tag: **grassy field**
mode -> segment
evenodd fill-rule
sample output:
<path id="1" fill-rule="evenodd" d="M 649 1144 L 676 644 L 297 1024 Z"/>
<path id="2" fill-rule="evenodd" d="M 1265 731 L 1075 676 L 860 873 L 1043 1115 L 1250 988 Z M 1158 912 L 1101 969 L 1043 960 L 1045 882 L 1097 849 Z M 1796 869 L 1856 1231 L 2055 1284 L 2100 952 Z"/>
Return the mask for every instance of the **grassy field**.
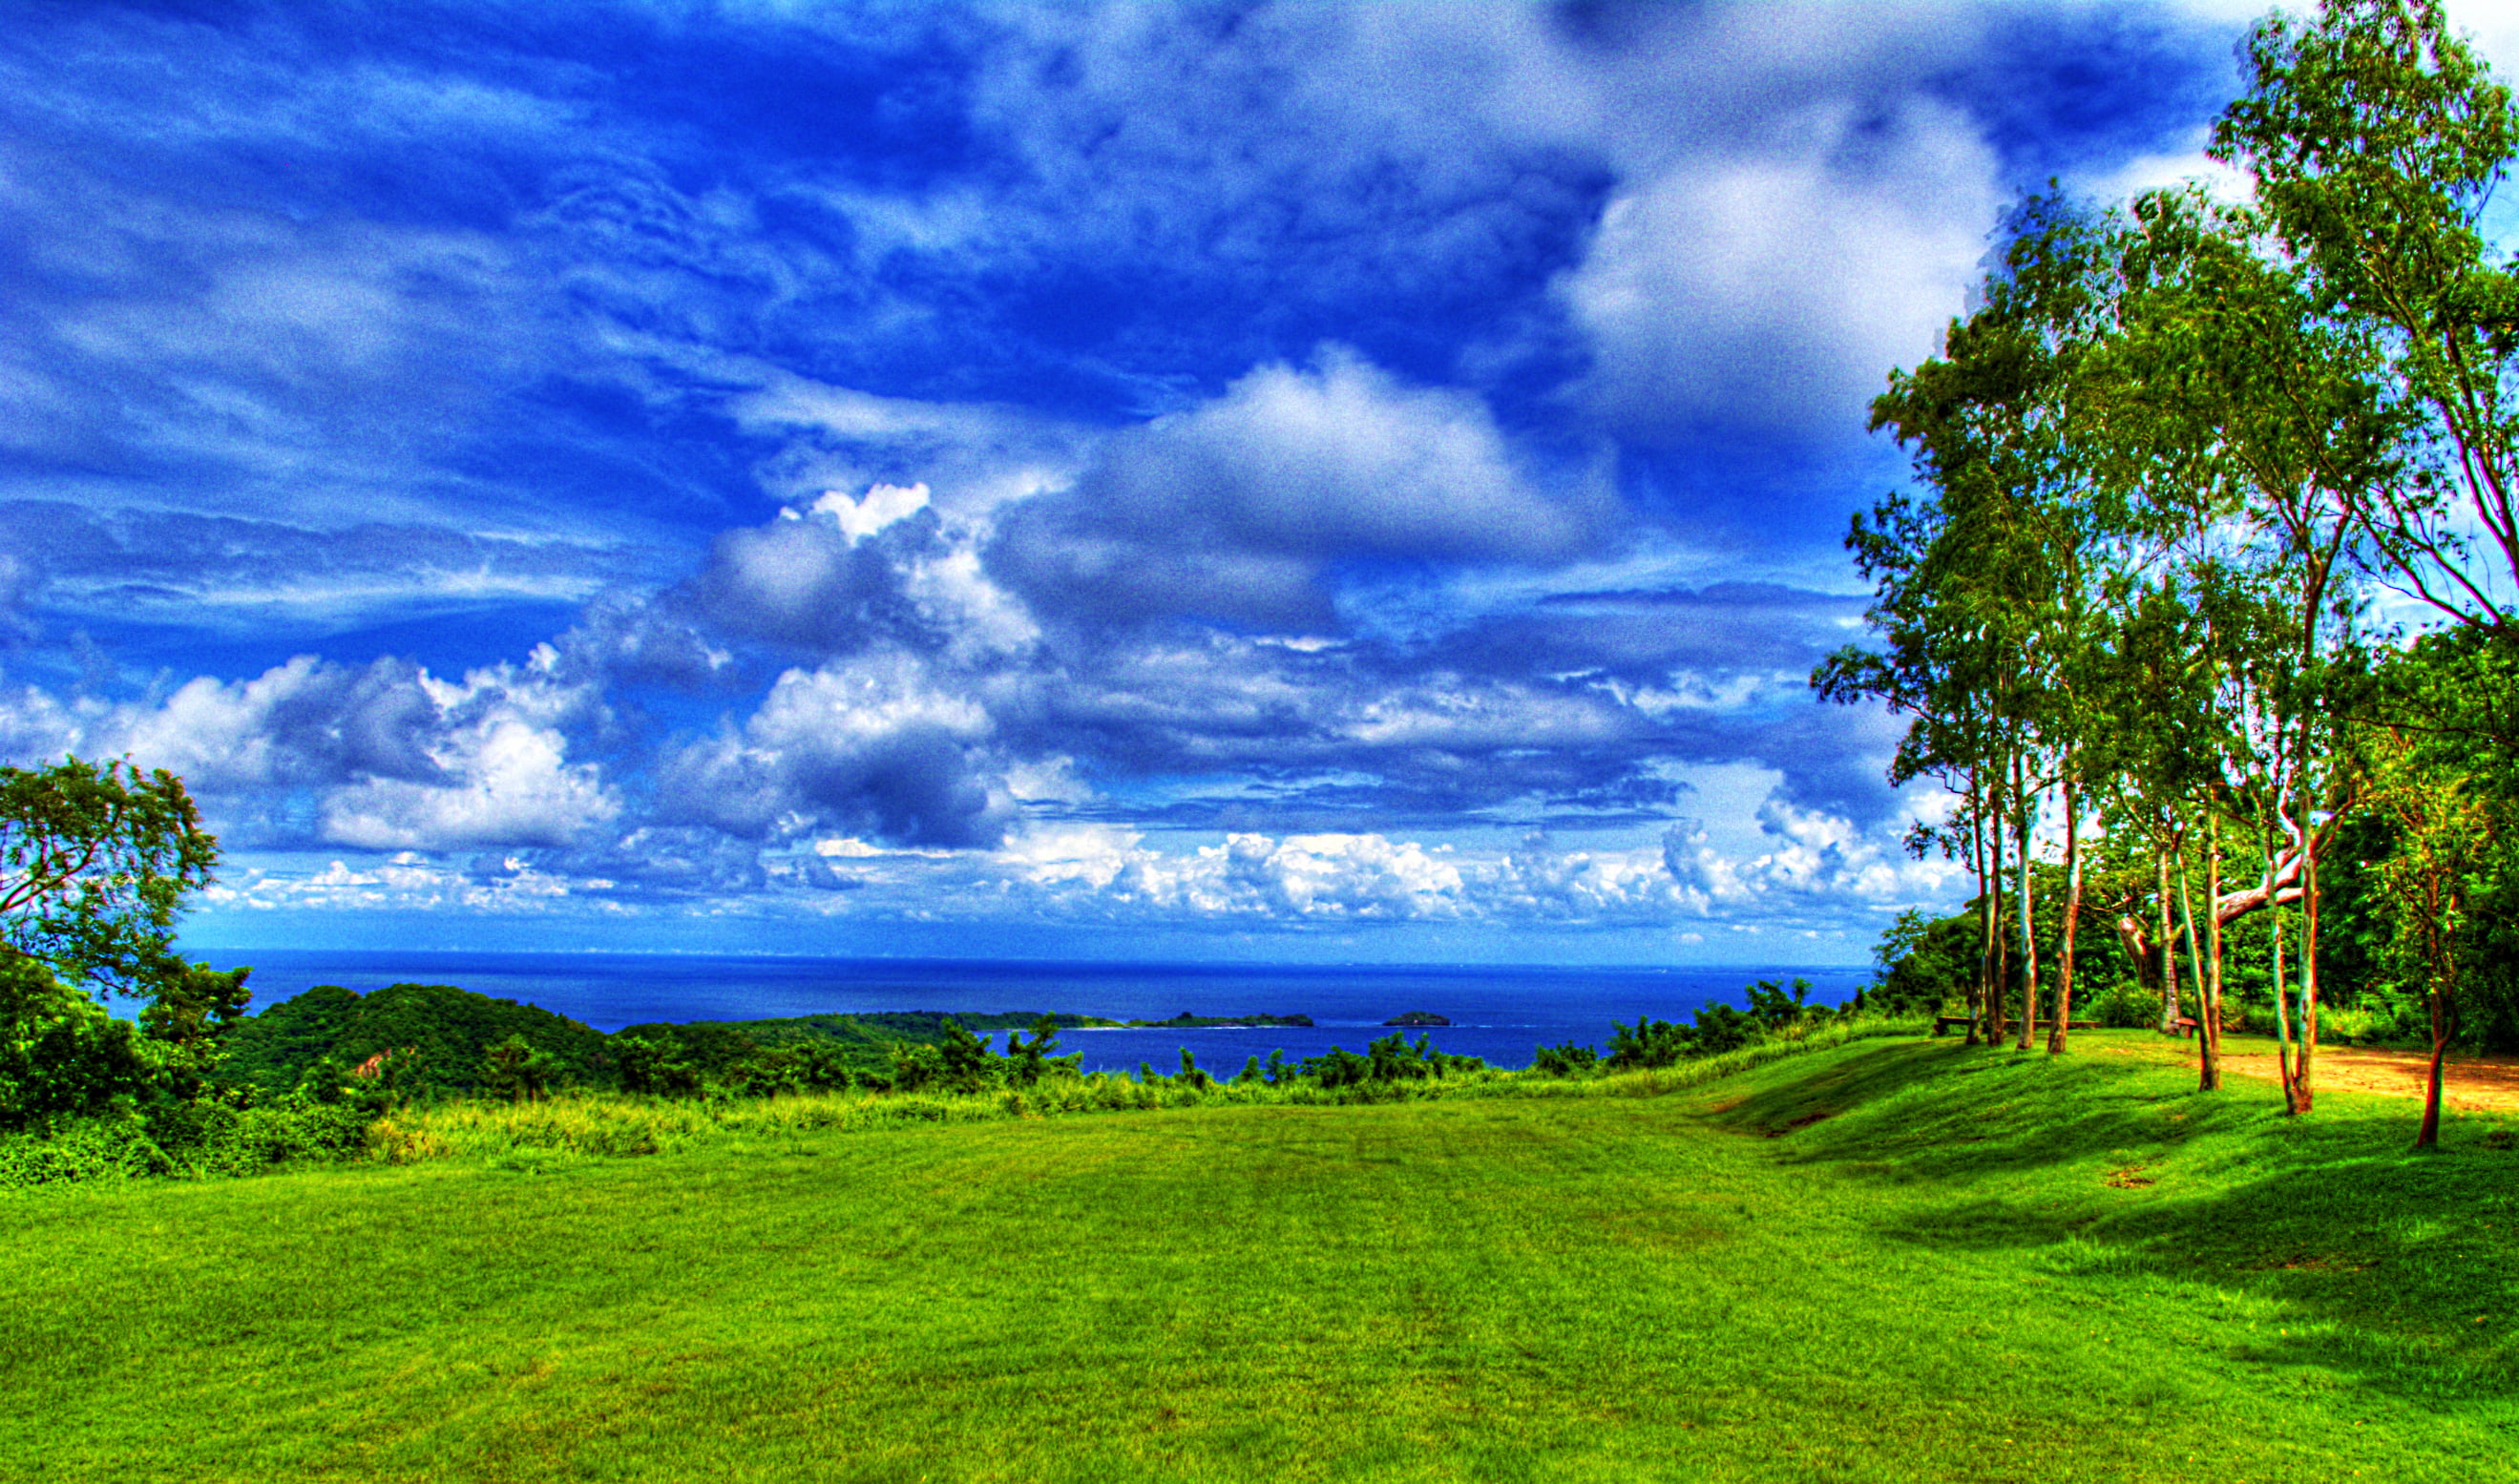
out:
<path id="1" fill-rule="evenodd" d="M 2330 1095 L 2307 1123 L 2282 1120 L 2262 1087 L 2200 1099 L 2152 1039 L 2092 1035 L 2064 1062 L 1915 1040 L 1862 1040 L 1658 1097 L 1477 1098 L 1372 1108 L 1229 1107 L 989 1123 L 815 1129 L 643 1157 L 354 1166 L 242 1180 L 32 1193 L 0 1203 L 0 1471 L 25 1478 L 1645 1479 L 2481 1480 L 2519 1477 L 2519 1154 L 2489 1120 L 2453 1121 L 2440 1156 L 2411 1157 L 2409 1104 Z"/>

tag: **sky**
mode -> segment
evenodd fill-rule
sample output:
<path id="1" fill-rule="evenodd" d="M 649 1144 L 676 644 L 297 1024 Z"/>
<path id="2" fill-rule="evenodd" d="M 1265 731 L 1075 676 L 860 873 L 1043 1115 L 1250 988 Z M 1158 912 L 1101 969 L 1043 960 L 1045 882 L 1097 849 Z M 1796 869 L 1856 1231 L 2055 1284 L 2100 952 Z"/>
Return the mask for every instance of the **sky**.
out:
<path id="1" fill-rule="evenodd" d="M 0 41 L 0 763 L 119 757 L 183 775 L 225 851 L 188 944 L 1317 961 L 1755 964 L 1860 962 L 1896 911 L 1955 903 L 1960 873 L 1900 845 L 1943 801 L 1882 780 L 1898 721 L 1814 699 L 1812 665 L 1863 632 L 1845 524 L 1907 476 L 1899 450 L 1865 430 L 1867 400 L 1964 311 L 2006 205 L 2052 180 L 2099 201 L 2214 169 L 2200 152 L 2256 7 L 2216 4 L 676 4 L 22 6 Z M 2497 58 L 2513 28 L 2490 11 L 2453 9 Z"/>

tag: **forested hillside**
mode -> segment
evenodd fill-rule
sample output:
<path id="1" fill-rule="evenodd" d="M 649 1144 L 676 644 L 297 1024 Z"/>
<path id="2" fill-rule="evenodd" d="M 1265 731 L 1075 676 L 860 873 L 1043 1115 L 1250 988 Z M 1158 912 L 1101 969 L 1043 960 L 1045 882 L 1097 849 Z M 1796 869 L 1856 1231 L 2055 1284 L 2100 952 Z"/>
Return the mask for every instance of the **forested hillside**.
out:
<path id="1" fill-rule="evenodd" d="M 611 1080 L 612 1066 L 603 1033 L 530 1004 L 499 999 L 450 985 L 402 982 L 360 994 L 339 985 L 318 985 L 240 1021 L 230 1032 L 224 1073 L 274 1093 L 295 1087 L 307 1073 L 328 1061 L 336 1072 L 383 1056 L 376 1069 L 400 1088 L 477 1092 L 488 1086 L 491 1047 L 517 1036 L 547 1059 L 556 1080 L 587 1082 Z"/>

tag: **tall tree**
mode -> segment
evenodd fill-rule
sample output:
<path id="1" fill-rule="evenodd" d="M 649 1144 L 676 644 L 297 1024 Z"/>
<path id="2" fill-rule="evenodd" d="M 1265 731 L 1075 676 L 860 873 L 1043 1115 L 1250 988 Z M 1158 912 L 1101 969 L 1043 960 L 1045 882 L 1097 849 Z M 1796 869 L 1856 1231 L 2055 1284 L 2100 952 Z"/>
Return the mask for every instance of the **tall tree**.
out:
<path id="1" fill-rule="evenodd" d="M 2417 453 L 2355 511 L 2376 563 L 2407 590 L 2452 621 L 2489 629 L 2519 645 L 2519 263 L 2494 261 L 2479 220 L 2519 147 L 2519 122 L 2510 92 L 2448 26 L 2440 0 L 2327 0 L 2309 23 L 2276 13 L 2256 26 L 2246 48 L 2252 86 L 2216 124 L 2211 153 L 2249 171 L 2276 235 L 2304 268 L 2320 302 L 2366 328 L 2380 352 L 2375 369 L 2391 400 L 2420 421 Z"/>

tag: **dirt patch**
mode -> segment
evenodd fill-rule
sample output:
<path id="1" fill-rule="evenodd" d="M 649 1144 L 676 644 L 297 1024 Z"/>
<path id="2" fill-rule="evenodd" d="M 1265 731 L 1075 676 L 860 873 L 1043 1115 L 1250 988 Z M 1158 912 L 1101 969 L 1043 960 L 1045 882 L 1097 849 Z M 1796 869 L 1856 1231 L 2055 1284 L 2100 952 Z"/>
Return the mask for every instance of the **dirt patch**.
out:
<path id="1" fill-rule="evenodd" d="M 2155 1183 L 2153 1178 L 2141 1172 L 2141 1165 L 2113 1170 L 2107 1176 L 2104 1183 L 2111 1188 L 2124 1189 L 2139 1189 L 2148 1187 Z"/>
<path id="2" fill-rule="evenodd" d="M 2313 1070 L 2315 1087 L 2412 1098 L 2423 1097 L 2428 1075 L 2428 1057 L 2420 1053 L 2385 1049 L 2320 1046 Z M 2444 1102 L 2448 1107 L 2471 1112 L 2519 1113 L 2519 1059 L 2500 1057 L 2452 1057 L 2444 1067 Z M 2224 1042 L 2224 1066 L 2228 1072 L 2271 1082 L 2280 1081 L 2275 1045 L 2252 1040 Z"/>

